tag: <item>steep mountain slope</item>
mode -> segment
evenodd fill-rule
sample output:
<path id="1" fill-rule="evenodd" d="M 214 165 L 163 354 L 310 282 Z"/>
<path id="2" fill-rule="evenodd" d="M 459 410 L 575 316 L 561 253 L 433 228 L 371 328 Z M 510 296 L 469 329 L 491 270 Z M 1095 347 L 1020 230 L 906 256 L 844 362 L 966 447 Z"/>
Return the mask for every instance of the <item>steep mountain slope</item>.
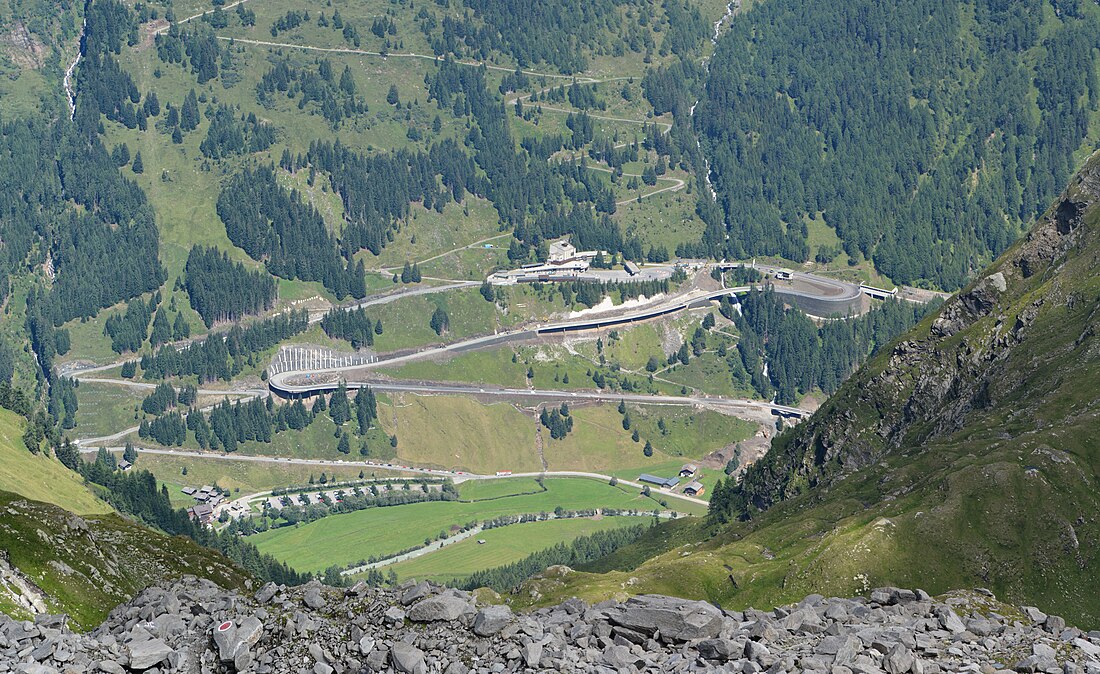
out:
<path id="1" fill-rule="evenodd" d="M 528 584 L 519 601 L 536 602 L 574 593 L 589 596 L 658 591 L 738 605 L 779 603 L 809 592 L 844 593 L 888 583 L 915 585 L 936 593 L 958 587 L 989 586 L 1000 596 L 1067 614 L 1082 624 L 1100 625 L 1099 519 L 1100 391 L 1100 204 L 1100 161 L 1094 156 L 1035 228 L 939 312 L 868 363 L 807 423 L 778 439 L 767 456 L 747 472 L 742 485 L 719 487 L 712 498 L 711 530 L 688 524 L 660 528 L 654 535 L 593 569 L 606 574 L 556 573 Z M 643 563 L 657 549 L 665 552 Z"/>
<path id="2" fill-rule="evenodd" d="M 879 461 L 886 454 L 964 438 L 969 442 L 1009 442 L 1021 448 L 1050 444 L 1059 450 L 1078 425 L 1095 429 L 1099 404 L 1096 385 L 1100 378 L 1100 342 L 1094 336 L 1100 320 L 1098 265 L 1100 209 L 1093 208 L 1100 194 L 1100 160 L 1093 159 L 1030 234 L 941 310 L 940 314 L 863 369 L 808 423 L 780 441 L 766 459 L 748 473 L 730 506 L 739 510 L 762 509 L 812 487 L 824 487 L 849 473 Z"/>
<path id="3" fill-rule="evenodd" d="M 704 243 L 730 257 L 780 254 L 795 259 L 840 255 L 840 248 L 808 249 L 826 225 L 835 230 L 845 253 L 855 261 L 872 258 L 876 268 L 899 284 L 931 283 L 950 291 L 958 288 L 1003 251 L 1044 211 L 1093 147 L 1090 133 L 1100 100 L 1095 59 L 1100 15 L 1094 3 L 1058 0 L 857 0 L 839 3 L 826 0 L 779 0 L 758 3 L 734 17 L 710 64 L 705 93 L 694 114 L 709 159 L 718 206 L 710 214 Z"/>
<path id="4" fill-rule="evenodd" d="M 68 613 L 76 626 L 87 628 L 101 621 L 114 606 L 151 584 L 189 574 L 209 579 L 226 588 L 243 588 L 248 580 L 247 574 L 220 555 L 181 537 L 168 537 L 113 514 L 82 518 L 50 504 L 27 500 L 16 494 L 0 491 L 0 539 L 3 543 L 0 559 L 0 611 L 20 618 L 33 612 Z"/>
<path id="5" fill-rule="evenodd" d="M 27 498 L 47 502 L 78 514 L 108 513 L 113 509 L 98 497 L 86 486 L 78 475 L 71 471 L 54 458 L 43 454 L 31 454 L 23 445 L 22 437 L 26 422 L 22 417 L 6 409 L 0 409 L 0 490 L 18 493 Z"/>
<path id="6" fill-rule="evenodd" d="M 119 516 L 71 471 L 53 457 L 32 454 L 22 445 L 23 419 L 11 411 L 0 409 L 0 611 L 20 618 L 35 612 L 68 613 L 78 627 L 90 627 L 104 618 L 109 610 L 151 583 L 190 574 L 210 579 L 227 588 L 241 588 L 249 576 L 219 554 L 181 537 L 168 537 Z"/>

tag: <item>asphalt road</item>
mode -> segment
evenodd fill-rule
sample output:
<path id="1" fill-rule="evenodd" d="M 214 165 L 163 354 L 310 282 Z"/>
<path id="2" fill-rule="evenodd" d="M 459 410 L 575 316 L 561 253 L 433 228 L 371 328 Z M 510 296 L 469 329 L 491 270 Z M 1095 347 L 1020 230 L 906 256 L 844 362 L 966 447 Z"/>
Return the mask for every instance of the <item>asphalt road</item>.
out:
<path id="1" fill-rule="evenodd" d="M 369 379 L 358 381 L 348 379 L 348 387 L 368 386 L 377 391 L 388 392 L 404 392 L 430 394 L 446 394 L 503 397 L 513 400 L 530 398 L 542 401 L 550 400 L 567 402 L 572 400 L 583 401 L 616 402 L 621 400 L 638 404 L 692 406 L 706 407 L 731 411 L 744 410 L 755 410 L 769 413 L 774 410 L 787 414 L 801 416 L 808 413 L 803 409 L 755 400 L 705 396 L 680 396 L 635 394 L 611 392 L 508 388 L 480 385 L 397 382 Z"/>
<path id="2" fill-rule="evenodd" d="M 185 458 L 246 462 L 266 464 L 296 465 L 326 467 L 343 467 L 393 471 L 451 478 L 456 484 L 468 480 L 490 480 L 523 477 L 579 477 L 610 481 L 612 476 L 598 473 L 575 471 L 555 471 L 512 473 L 497 475 L 486 475 L 459 471 L 414 467 L 401 464 L 366 461 L 309 459 L 209 452 L 193 450 L 134 447 L 138 453 Z M 678 499 L 705 506 L 709 503 L 702 499 L 673 493 L 651 485 L 651 492 L 661 496 Z M 643 489 L 643 484 L 618 478 L 618 484 Z M 96 453 L 100 448 L 92 447 L 80 447 L 81 453 Z M 122 447 L 105 447 L 110 451 L 122 450 Z"/>
<path id="3" fill-rule="evenodd" d="M 323 375 L 339 374 L 350 381 L 370 370 L 382 367 L 391 367 L 414 361 L 441 356 L 451 356 L 465 352 L 534 339 L 545 335 L 584 331 L 640 322 L 705 305 L 723 296 L 747 292 L 752 286 L 739 286 L 715 291 L 692 291 L 644 308 L 623 312 L 615 312 L 490 335 L 481 336 L 459 342 L 376 360 L 372 363 L 301 371 L 294 370 L 275 373 L 270 376 L 268 383 L 273 392 L 289 396 L 306 394 L 333 389 L 337 384 L 335 379 Z M 794 273 L 790 282 L 775 286 L 776 292 L 788 296 L 809 298 L 821 303 L 835 303 L 839 307 L 848 305 L 862 296 L 858 285 L 805 273 Z M 776 271 L 769 267 L 757 267 L 763 271 Z"/>

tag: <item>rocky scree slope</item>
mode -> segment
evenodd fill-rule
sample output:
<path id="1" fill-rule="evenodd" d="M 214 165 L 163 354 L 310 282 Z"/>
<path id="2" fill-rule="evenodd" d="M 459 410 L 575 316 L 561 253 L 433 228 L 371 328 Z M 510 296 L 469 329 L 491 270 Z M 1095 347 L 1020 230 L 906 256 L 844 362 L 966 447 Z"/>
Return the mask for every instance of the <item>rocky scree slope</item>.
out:
<path id="1" fill-rule="evenodd" d="M 267 584 L 251 597 L 224 591 L 209 581 L 188 577 L 147 589 L 130 602 L 115 609 L 101 626 L 86 635 L 69 630 L 64 616 L 39 615 L 34 621 L 17 621 L 0 615 L 0 671 L 51 674 L 55 672 L 308 672 L 314 674 L 377 672 L 452 674 L 549 671 L 562 672 L 830 672 L 834 674 L 934 674 L 938 672 L 1041 672 L 1067 674 L 1100 672 L 1100 632 L 1085 633 L 1032 607 L 1014 608 L 997 602 L 989 592 L 955 593 L 935 601 L 924 592 L 885 587 L 871 592 L 869 598 L 829 599 L 813 594 L 799 603 L 769 611 L 725 612 L 708 603 L 651 595 L 591 605 L 574 598 L 555 606 L 517 615 L 503 605 L 478 606 L 471 594 L 412 581 L 394 589 L 372 589 L 363 584 L 342 591 L 315 583 L 293 588 Z"/>

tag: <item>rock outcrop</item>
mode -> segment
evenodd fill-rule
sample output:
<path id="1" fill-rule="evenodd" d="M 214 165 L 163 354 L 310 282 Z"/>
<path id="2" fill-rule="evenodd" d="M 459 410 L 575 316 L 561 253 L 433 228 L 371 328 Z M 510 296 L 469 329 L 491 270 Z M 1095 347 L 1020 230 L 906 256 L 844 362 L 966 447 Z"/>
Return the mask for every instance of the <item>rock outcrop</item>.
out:
<path id="1" fill-rule="evenodd" d="M 725 611 L 706 603 L 653 595 L 589 605 L 577 599 L 523 615 L 501 606 L 476 607 L 473 595 L 424 583 L 392 589 L 373 589 L 361 584 L 346 590 L 311 584 L 293 589 L 268 584 L 251 597 L 222 590 L 209 581 L 187 578 L 150 589 L 113 611 L 102 625 L 86 635 L 69 630 L 64 616 L 39 615 L 35 621 L 16 621 L 0 614 L 0 672 L 42 673 L 87 672 L 285 673 L 338 674 L 350 673 L 455 674 L 547 671 L 560 672 L 827 672 L 831 674 L 935 674 L 939 672 L 1100 673 L 1100 632 L 1085 633 L 1033 607 L 1006 607 L 985 591 L 954 593 L 936 601 L 920 590 L 881 588 L 866 598 L 840 599 L 811 595 L 795 605 L 767 611 Z"/>

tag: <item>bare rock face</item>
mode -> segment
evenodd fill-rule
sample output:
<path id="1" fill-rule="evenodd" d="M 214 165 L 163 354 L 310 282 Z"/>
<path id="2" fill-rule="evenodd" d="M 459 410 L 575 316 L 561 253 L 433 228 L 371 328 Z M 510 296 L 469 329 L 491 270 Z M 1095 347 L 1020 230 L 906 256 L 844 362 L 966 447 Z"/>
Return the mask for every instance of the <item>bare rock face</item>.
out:
<path id="1" fill-rule="evenodd" d="M 394 590 L 361 586 L 341 592 L 312 583 L 297 589 L 267 584 L 253 598 L 221 590 L 207 582 L 190 577 L 146 591 L 118 609 L 94 632 L 79 635 L 67 628 L 64 616 L 40 616 L 33 623 L 0 616 L 0 671 L 52 674 L 59 672 L 174 672 L 204 674 L 309 672 L 313 674 L 496 674 L 516 672 L 725 672 L 740 674 L 815 672 L 835 674 L 939 674 L 943 672 L 1045 672 L 1051 674 L 1100 674 L 1100 632 L 1085 633 L 1034 607 L 1009 607 L 995 601 L 987 591 L 953 593 L 938 600 L 917 589 L 879 588 L 867 598 L 840 599 L 812 595 L 795 605 L 764 611 L 729 612 L 703 602 L 648 595 L 590 606 L 577 598 L 527 614 L 514 614 L 507 606 L 485 606 L 472 614 L 473 596 L 427 583 Z M 417 588 L 407 621 L 394 622 L 385 615 L 401 607 L 410 588 Z M 311 608 L 318 594 L 325 599 L 323 607 Z"/>

